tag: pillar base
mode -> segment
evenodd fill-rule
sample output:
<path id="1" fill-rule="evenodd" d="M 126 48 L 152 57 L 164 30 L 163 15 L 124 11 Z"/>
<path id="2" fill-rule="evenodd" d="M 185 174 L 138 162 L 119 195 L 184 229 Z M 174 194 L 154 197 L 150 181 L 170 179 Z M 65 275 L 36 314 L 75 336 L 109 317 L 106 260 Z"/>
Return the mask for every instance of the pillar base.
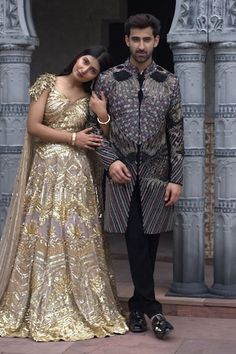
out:
<path id="1" fill-rule="evenodd" d="M 208 287 L 206 286 L 204 282 L 194 283 L 187 283 L 173 282 L 171 285 L 170 289 L 167 293 L 166 295 L 168 296 L 183 297 L 209 297 Z"/>
<path id="2" fill-rule="evenodd" d="M 227 285 L 216 283 L 210 288 L 209 287 L 209 292 L 214 295 L 216 296 L 217 294 L 219 297 L 228 298 L 236 298 L 236 284 Z"/>

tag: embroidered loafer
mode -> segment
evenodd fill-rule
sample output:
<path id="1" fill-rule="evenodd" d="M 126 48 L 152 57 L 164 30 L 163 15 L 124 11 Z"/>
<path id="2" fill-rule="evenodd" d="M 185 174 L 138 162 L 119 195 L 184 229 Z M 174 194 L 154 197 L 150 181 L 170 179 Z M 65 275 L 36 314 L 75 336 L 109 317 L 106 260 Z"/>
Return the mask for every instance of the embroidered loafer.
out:
<path id="1" fill-rule="evenodd" d="M 143 332 L 147 330 L 147 325 L 146 320 L 143 313 L 139 311 L 131 311 L 129 316 L 129 320 L 128 325 L 131 332 L 136 332 L 134 333 Z"/>
<path id="2" fill-rule="evenodd" d="M 152 328 L 155 335 L 158 339 L 163 339 L 167 334 L 171 332 L 174 328 L 165 318 L 162 314 L 158 314 L 154 316 L 151 322 Z"/>

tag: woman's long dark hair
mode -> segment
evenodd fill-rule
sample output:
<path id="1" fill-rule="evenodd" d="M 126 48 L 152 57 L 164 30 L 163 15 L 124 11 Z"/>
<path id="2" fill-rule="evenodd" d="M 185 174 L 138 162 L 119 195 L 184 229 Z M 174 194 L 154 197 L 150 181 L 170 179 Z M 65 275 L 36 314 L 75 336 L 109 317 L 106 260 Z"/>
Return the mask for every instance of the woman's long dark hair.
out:
<path id="1" fill-rule="evenodd" d="M 90 55 L 97 59 L 99 63 L 100 68 L 100 72 L 102 72 L 106 70 L 112 66 L 112 60 L 111 55 L 110 55 L 105 47 L 101 45 L 97 45 L 86 49 L 82 51 L 78 54 L 75 57 L 64 69 L 58 76 L 70 75 L 76 62 L 79 58 L 86 55 Z M 92 81 L 87 82 L 83 83 L 84 90 L 90 94 L 91 90 Z"/>

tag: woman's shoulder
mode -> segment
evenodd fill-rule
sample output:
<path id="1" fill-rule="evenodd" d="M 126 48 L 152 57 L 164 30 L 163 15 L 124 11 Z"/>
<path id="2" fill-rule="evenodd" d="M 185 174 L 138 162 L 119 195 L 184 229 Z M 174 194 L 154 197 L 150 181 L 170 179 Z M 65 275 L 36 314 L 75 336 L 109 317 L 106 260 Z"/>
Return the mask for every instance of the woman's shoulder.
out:
<path id="1" fill-rule="evenodd" d="M 37 100 L 45 89 L 52 89 L 55 85 L 56 80 L 56 76 L 55 74 L 45 73 L 43 74 L 42 74 L 36 79 L 35 83 L 31 86 L 29 90 L 29 94 L 33 99 Z"/>

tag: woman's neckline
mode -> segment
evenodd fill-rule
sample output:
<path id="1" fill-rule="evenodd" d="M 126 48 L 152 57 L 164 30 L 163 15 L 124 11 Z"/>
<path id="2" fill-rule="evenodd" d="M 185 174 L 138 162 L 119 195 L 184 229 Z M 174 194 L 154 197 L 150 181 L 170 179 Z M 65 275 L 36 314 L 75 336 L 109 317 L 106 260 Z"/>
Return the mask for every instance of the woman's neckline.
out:
<path id="1" fill-rule="evenodd" d="M 79 96 L 75 99 L 71 99 L 65 94 L 57 87 L 57 76 L 55 82 L 54 87 L 58 94 L 65 98 L 65 99 L 71 103 L 75 103 L 79 101 L 89 97 L 89 95 L 88 94 Z"/>

